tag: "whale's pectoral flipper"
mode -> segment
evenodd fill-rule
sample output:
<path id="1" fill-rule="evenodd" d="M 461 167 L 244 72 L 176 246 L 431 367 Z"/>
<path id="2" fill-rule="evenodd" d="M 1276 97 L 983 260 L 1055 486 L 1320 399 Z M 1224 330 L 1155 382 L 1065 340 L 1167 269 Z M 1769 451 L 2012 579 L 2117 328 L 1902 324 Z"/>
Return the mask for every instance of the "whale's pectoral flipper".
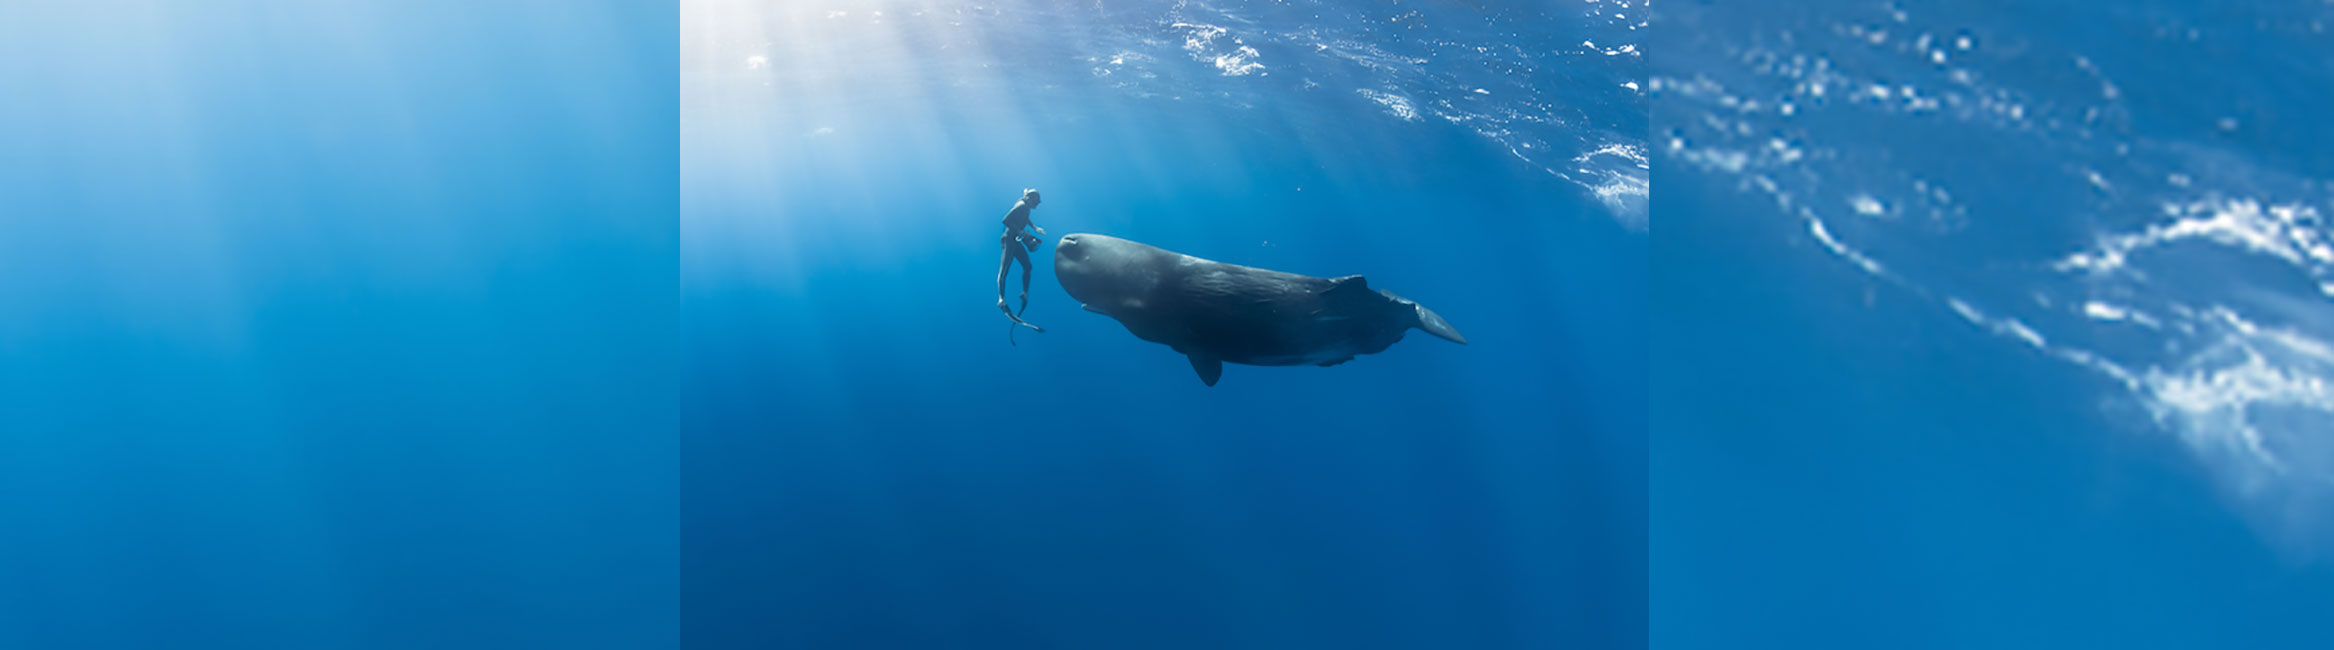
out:
<path id="1" fill-rule="evenodd" d="M 1188 356 L 1190 363 L 1201 379 L 1206 385 L 1211 387 L 1217 383 L 1222 373 L 1223 368 L 1221 360 L 1210 357 L 1205 357 L 1195 354 Z"/>

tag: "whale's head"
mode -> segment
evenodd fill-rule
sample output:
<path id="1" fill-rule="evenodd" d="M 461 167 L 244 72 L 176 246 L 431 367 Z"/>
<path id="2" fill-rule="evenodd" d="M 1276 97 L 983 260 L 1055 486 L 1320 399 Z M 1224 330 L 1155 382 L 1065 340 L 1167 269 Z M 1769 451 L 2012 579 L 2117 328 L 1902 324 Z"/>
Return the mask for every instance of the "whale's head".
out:
<path id="1" fill-rule="evenodd" d="M 1165 250 L 1125 239 L 1089 233 L 1075 233 L 1062 236 L 1055 247 L 1054 262 L 1055 275 L 1066 292 L 1091 310 L 1108 315 L 1123 315 L 1142 309 L 1143 305 L 1181 256 Z"/>

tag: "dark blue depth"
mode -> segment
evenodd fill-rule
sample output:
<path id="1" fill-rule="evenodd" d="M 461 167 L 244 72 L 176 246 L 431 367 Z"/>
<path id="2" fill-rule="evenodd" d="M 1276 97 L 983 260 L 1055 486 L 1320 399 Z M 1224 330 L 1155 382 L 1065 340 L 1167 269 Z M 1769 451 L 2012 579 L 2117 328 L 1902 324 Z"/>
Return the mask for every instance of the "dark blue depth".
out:
<path id="1" fill-rule="evenodd" d="M 674 13 L 668 5 L 596 10 L 558 3 L 12 2 L 0 9 L 0 74 L 8 89 L 0 107 L 0 648 L 672 648 L 676 623 L 675 200 Z"/>

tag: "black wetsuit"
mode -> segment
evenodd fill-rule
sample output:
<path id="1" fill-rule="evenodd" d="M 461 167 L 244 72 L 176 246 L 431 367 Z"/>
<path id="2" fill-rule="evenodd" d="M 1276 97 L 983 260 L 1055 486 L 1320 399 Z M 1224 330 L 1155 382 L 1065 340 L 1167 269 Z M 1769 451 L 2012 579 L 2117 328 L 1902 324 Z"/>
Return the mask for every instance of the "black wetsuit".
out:
<path id="1" fill-rule="evenodd" d="M 1013 261 L 1018 260 L 1023 268 L 1022 291 L 1021 296 L 1023 309 L 1027 307 L 1027 293 L 1031 282 L 1032 264 L 1029 253 L 1041 240 L 1023 231 L 1032 226 L 1030 215 L 1032 205 L 1025 200 L 1017 203 L 1003 220 L 1005 231 L 999 241 L 1004 254 L 1000 261 L 997 282 L 999 298 L 998 305 L 1015 323 L 1043 333 L 1044 329 L 1022 321 L 1016 312 L 1005 307 L 1006 278 Z"/>
<path id="2" fill-rule="evenodd" d="M 1000 241 L 1006 256 L 1020 261 L 1026 270 L 1032 265 L 1028 254 L 1029 248 L 1022 243 L 1025 238 L 1034 238 L 1023 231 L 1033 223 L 1030 217 L 1031 207 L 1027 202 L 1017 202 L 1002 221 L 1005 229 Z"/>

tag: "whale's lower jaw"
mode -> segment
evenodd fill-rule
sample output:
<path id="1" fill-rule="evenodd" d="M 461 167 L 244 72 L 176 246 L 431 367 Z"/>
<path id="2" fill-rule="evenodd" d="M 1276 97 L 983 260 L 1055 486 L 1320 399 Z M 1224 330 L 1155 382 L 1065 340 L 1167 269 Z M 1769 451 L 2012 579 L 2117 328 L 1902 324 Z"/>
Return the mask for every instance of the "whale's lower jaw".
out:
<path id="1" fill-rule="evenodd" d="M 1312 351 L 1300 354 L 1263 356 L 1241 359 L 1225 358 L 1223 362 L 1256 366 L 1283 366 L 1328 365 L 1350 360 L 1362 352 L 1351 350 L 1338 349 Z"/>

